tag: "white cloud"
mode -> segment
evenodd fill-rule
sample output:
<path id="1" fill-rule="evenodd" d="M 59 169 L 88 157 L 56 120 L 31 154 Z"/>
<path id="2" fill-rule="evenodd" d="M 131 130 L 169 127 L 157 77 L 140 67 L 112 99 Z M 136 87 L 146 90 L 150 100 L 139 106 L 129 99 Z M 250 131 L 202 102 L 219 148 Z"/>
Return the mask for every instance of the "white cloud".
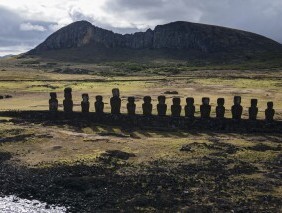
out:
<path id="1" fill-rule="evenodd" d="M 0 56 L 4 56 L 12 54 L 12 55 L 16 55 L 26 52 L 32 48 L 31 46 L 21 45 L 15 45 L 17 46 L 1 47 L 0 48 Z"/>
<path id="2" fill-rule="evenodd" d="M 8 9 L 0 6 L 0 55 L 12 54 L 19 53 L 29 50 L 45 40 L 47 36 L 53 32 L 47 27 L 50 25 L 55 24 L 50 22 L 43 22 L 32 20 L 28 20 L 30 21 L 24 19 L 15 12 Z M 25 23 L 25 25 L 22 24 Z"/>
<path id="3" fill-rule="evenodd" d="M 20 30 L 25 31 L 38 31 L 43 32 L 47 30 L 42 26 L 34 24 L 36 25 L 32 25 L 32 24 L 28 22 L 29 23 L 22 23 L 20 26 Z"/>
<path id="4" fill-rule="evenodd" d="M 56 31 L 63 27 L 65 25 L 54 24 L 52 24 L 48 26 L 48 29 L 52 31 Z"/>
<path id="5" fill-rule="evenodd" d="M 85 15 L 89 16 L 102 18 L 106 14 L 102 7 L 107 0 L 97 0 L 93 1 L 89 0 L 47 0 L 49 1 L 43 0 L 24 0 L 26 1 L 18 0 L 0 0 L 0 6 L 3 6 L 17 12 L 17 14 L 27 20 L 33 20 L 51 22 L 55 22 L 60 25 L 64 24 L 65 25 L 70 23 L 73 21 L 70 15 L 71 11 L 75 10 L 82 11 Z"/>

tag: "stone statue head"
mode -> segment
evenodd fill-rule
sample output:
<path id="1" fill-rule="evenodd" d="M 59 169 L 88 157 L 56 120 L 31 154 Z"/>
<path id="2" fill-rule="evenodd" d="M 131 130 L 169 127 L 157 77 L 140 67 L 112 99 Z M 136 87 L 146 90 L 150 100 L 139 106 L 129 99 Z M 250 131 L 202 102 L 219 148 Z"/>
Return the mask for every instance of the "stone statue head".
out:
<path id="1" fill-rule="evenodd" d="M 192 106 L 194 103 L 194 98 L 190 97 L 186 98 L 186 101 L 187 105 Z"/>
<path id="2" fill-rule="evenodd" d="M 234 96 L 234 104 L 236 105 L 240 105 L 241 103 L 241 96 Z"/>
<path id="3" fill-rule="evenodd" d="M 150 96 L 146 96 L 143 98 L 144 102 L 145 103 L 146 103 L 150 104 L 151 102 L 151 97 Z"/>
<path id="4" fill-rule="evenodd" d="M 50 95 L 51 99 L 56 99 L 57 98 L 57 94 L 55 92 L 51 92 Z"/>
<path id="5" fill-rule="evenodd" d="M 209 105 L 210 100 L 211 99 L 207 97 L 203 97 L 202 100 L 203 105 Z"/>
<path id="6" fill-rule="evenodd" d="M 89 100 L 89 95 L 85 93 L 86 94 L 82 94 L 83 103 L 84 102 L 88 102 Z"/>
<path id="7" fill-rule="evenodd" d="M 66 93 L 71 93 L 72 92 L 72 88 L 65 88 L 64 91 Z"/>
<path id="8" fill-rule="evenodd" d="M 72 97 L 72 88 L 65 88 L 64 93 L 64 97 L 67 99 L 71 99 Z"/>
<path id="9" fill-rule="evenodd" d="M 160 104 L 165 104 L 166 98 L 165 96 L 158 96 L 159 105 Z"/>
<path id="10" fill-rule="evenodd" d="M 98 102 L 102 102 L 103 101 L 103 97 L 101 95 L 97 95 L 96 98 L 97 103 Z"/>
<path id="11" fill-rule="evenodd" d="M 135 97 L 128 97 L 128 102 L 132 104 L 135 102 Z"/>
<path id="12" fill-rule="evenodd" d="M 224 106 L 225 103 L 225 99 L 223 98 L 218 98 L 217 101 L 218 106 Z"/>
<path id="13" fill-rule="evenodd" d="M 119 97 L 120 95 L 119 89 L 118 88 L 114 88 L 113 90 L 112 88 L 112 93 L 113 97 Z"/>
<path id="14" fill-rule="evenodd" d="M 176 98 L 173 98 L 173 105 L 180 105 L 181 101 L 182 100 L 178 97 L 174 97 Z"/>
<path id="15" fill-rule="evenodd" d="M 251 99 L 251 105 L 252 107 L 256 107 L 258 102 L 258 100 L 256 99 Z"/>
<path id="16" fill-rule="evenodd" d="M 267 108 L 269 109 L 273 109 L 274 104 L 272 103 L 274 102 L 267 102 Z"/>

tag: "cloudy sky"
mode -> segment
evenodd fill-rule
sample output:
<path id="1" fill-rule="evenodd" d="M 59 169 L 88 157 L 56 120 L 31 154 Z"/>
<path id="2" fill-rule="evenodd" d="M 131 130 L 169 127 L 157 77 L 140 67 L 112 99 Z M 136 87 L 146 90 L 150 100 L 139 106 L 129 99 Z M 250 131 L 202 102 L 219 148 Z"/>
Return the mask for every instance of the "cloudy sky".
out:
<path id="1" fill-rule="evenodd" d="M 153 28 L 157 25 L 179 20 L 217 25 L 246 30 L 264 35 L 282 43 L 282 0 L 0 0 L 0 56 L 11 54 L 17 54 L 29 50 L 45 40 L 46 37 L 56 30 L 74 21 L 83 20 L 87 20 L 97 26 L 112 30 L 119 33 L 131 33 L 137 31 L 143 31 L 149 28 Z"/>

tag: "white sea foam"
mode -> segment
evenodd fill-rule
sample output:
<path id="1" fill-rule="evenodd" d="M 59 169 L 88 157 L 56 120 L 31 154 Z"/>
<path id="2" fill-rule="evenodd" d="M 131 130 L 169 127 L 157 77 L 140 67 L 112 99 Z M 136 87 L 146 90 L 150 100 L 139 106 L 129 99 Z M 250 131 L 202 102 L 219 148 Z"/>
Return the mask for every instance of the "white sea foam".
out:
<path id="1" fill-rule="evenodd" d="M 20 198 L 13 196 L 8 196 L 4 197 L 0 197 L 0 212 L 3 213 L 62 213 L 66 212 L 67 209 L 64 207 L 49 206 L 45 203 L 35 200 L 20 199 Z"/>

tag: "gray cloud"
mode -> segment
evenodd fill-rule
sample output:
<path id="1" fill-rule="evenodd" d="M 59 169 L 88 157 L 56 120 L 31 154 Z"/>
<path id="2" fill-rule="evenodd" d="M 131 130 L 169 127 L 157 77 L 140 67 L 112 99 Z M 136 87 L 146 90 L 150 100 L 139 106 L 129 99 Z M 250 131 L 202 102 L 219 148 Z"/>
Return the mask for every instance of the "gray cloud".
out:
<path id="1" fill-rule="evenodd" d="M 21 17 L 14 12 L 5 8 L 0 7 L 0 56 L 10 52 L 13 53 L 17 53 L 28 50 L 39 44 L 41 42 L 50 34 L 53 33 L 49 26 L 55 23 L 47 22 L 43 22 L 31 20 L 26 20 Z"/>
<path id="2" fill-rule="evenodd" d="M 122 6 L 124 10 L 125 9 L 135 9 L 140 10 L 149 9 L 153 8 L 154 9 L 164 5 L 165 2 L 166 4 L 166 0 L 138 0 L 134 1 L 130 0 L 117 0 L 115 1 L 108 1 L 108 4 L 105 6 L 109 6 L 113 9 L 117 9 L 119 10 Z"/>
<path id="3" fill-rule="evenodd" d="M 25 22 L 27 23 L 22 23 L 20 26 L 20 30 L 23 31 L 38 31 L 43 32 L 47 30 L 47 29 L 40 25 L 32 24 L 29 22 Z"/>
<path id="4" fill-rule="evenodd" d="M 200 22 L 221 25 L 245 30 L 250 31 L 267 36 L 278 41 L 282 44 L 282 22 L 278 20 L 282 20 L 282 1 L 278 0 L 271 0 L 267 1 L 263 0 L 242 0 L 232 1 L 218 0 L 223 4 L 217 4 L 213 5 L 209 4 L 203 5 L 201 8 L 203 12 Z"/>
<path id="5" fill-rule="evenodd" d="M 155 23 L 162 24 L 178 20 L 204 23 L 209 24 L 218 25 L 250 31 L 261 34 L 276 40 L 282 43 L 282 16 L 282 0 L 235 0 L 237 1 L 231 0 L 174 0 L 173 1 L 167 0 L 137 0 L 133 1 L 129 0 L 116 0 L 114 1 L 109 1 L 105 8 L 113 13 L 118 14 L 122 12 L 129 19 L 136 20 L 140 20 L 144 23 L 148 23 L 153 26 Z"/>
<path id="6" fill-rule="evenodd" d="M 191 21 L 195 22 L 199 20 L 200 12 L 196 7 L 187 7 L 185 1 L 181 0 L 167 1 L 169 0 L 154 0 L 156 1 L 144 0 L 146 1 L 140 0 L 131 1 L 129 0 L 117 0 L 115 1 L 108 1 L 108 4 L 104 6 L 105 9 L 114 14 L 118 17 L 121 18 L 125 17 L 133 23 L 154 28 L 158 24 L 162 24 L 174 21 L 180 21 L 178 20 L 187 21 Z"/>

